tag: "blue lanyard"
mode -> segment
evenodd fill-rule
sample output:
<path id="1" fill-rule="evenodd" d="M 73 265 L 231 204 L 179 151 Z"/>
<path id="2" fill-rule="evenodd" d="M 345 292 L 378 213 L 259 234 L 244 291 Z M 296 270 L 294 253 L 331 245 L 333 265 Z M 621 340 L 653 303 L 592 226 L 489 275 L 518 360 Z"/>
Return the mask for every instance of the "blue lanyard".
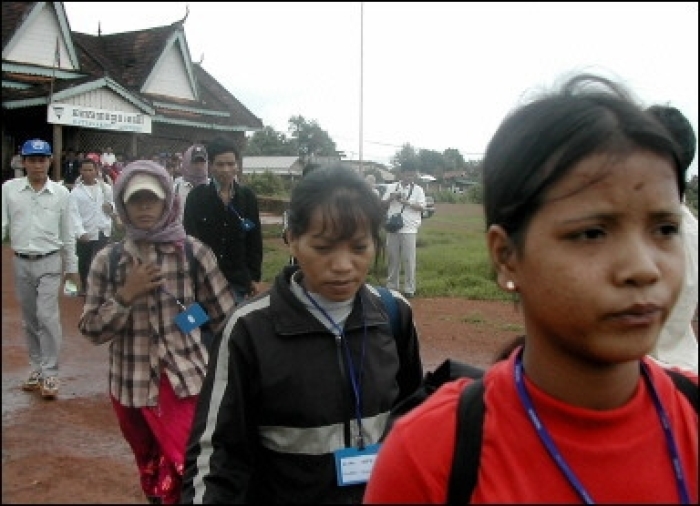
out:
<path id="1" fill-rule="evenodd" d="M 243 219 L 233 204 L 233 199 L 231 199 L 226 207 L 230 211 L 236 216 L 238 217 L 238 219 L 242 221 Z"/>
<path id="2" fill-rule="evenodd" d="M 552 458 L 581 498 L 587 504 L 594 504 L 593 500 L 585 488 L 567 464 L 536 412 L 534 406 L 526 388 L 523 377 L 522 354 L 522 349 L 515 358 L 514 374 L 517 390 L 521 401 L 538 435 Z M 667 414 L 661 402 L 657 391 L 650 377 L 646 364 L 639 362 L 642 374 L 650 392 L 664 432 L 674 472 L 681 501 L 684 504 L 689 504 L 689 494 L 683 473 L 680 457 Z"/>
<path id="3" fill-rule="evenodd" d="M 161 286 L 160 291 L 173 298 L 183 311 L 186 311 L 187 309 L 181 301 L 171 293 Z"/>
<path id="4" fill-rule="evenodd" d="M 358 428 L 357 441 L 358 446 L 361 450 L 365 448 L 362 426 L 362 371 L 366 350 L 367 332 L 366 325 L 363 325 L 364 330 L 359 368 L 356 370 L 348 344 L 344 334 L 344 331 L 307 291 L 302 285 L 303 292 L 316 309 L 319 310 L 328 321 L 337 331 L 341 339 L 350 374 L 351 383 L 355 400 L 355 414 L 357 421 Z"/>

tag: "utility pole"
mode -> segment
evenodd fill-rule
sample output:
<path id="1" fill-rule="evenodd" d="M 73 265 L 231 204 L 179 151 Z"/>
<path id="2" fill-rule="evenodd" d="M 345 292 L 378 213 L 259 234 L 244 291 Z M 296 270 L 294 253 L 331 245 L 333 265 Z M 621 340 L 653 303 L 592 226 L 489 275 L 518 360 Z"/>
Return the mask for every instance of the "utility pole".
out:
<path id="1" fill-rule="evenodd" d="M 361 7 L 360 34 L 360 98 L 359 105 L 360 105 L 359 114 L 359 171 L 361 175 L 364 175 L 363 162 L 363 41 L 363 30 L 364 8 L 364 2 L 359 3 Z"/>

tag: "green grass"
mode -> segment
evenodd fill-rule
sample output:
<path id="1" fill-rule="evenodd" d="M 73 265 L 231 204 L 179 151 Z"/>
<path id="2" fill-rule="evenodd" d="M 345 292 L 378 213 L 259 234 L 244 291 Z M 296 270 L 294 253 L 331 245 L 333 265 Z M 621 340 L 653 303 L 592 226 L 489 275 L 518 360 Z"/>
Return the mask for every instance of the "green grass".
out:
<path id="1" fill-rule="evenodd" d="M 435 216 L 424 220 L 419 231 L 417 245 L 417 290 L 420 297 L 458 297 L 476 300 L 509 300 L 508 296 L 497 287 L 486 251 L 483 211 L 482 206 L 477 204 L 437 203 Z M 279 236 L 281 225 L 263 225 L 264 250 L 263 261 L 263 281 L 270 282 L 279 271 L 288 261 L 288 249 Z M 368 281 L 374 284 L 384 284 L 386 273 L 386 260 L 382 259 L 375 270 L 370 275 Z"/>
<path id="2" fill-rule="evenodd" d="M 497 287 L 486 251 L 483 212 L 482 206 L 477 204 L 445 203 L 436 203 L 437 212 L 431 218 L 425 219 L 419 231 L 417 245 L 417 287 L 419 296 L 428 297 L 458 297 L 476 300 L 511 300 L 508 296 Z M 263 281 L 270 283 L 283 266 L 288 263 L 289 254 L 288 249 L 280 237 L 281 225 L 272 224 L 262 226 L 263 238 Z M 386 273 L 386 260 L 381 258 L 376 269 L 369 275 L 368 282 L 375 284 L 384 284 Z M 471 315 L 470 320 L 478 319 L 480 315 Z M 116 232 L 115 239 L 119 239 L 121 234 Z"/>

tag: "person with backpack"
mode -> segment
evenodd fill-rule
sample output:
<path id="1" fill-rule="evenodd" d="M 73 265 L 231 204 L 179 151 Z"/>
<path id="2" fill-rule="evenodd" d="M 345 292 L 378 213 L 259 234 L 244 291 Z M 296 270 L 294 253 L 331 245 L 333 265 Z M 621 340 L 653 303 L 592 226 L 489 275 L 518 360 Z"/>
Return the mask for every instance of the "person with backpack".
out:
<path id="1" fill-rule="evenodd" d="M 217 341 L 197 409 L 187 454 L 183 498 L 184 503 L 306 503 L 359 503 L 391 408 L 409 395 L 419 386 L 422 376 L 418 333 L 409 303 L 397 292 L 385 292 L 365 282 L 381 244 L 382 205 L 361 176 L 350 168 L 333 166 L 317 168 L 300 180 L 293 190 L 289 206 L 287 237 L 297 264 L 284 266 L 269 290 L 237 307 Z M 387 305 L 381 293 L 389 297 Z"/>
<path id="2" fill-rule="evenodd" d="M 180 217 L 179 200 L 174 197 L 172 182 L 165 168 L 151 161 L 139 160 L 126 166 L 114 188 L 114 202 L 125 229 L 125 241 L 108 245 L 97 252 L 89 271 L 85 304 L 78 324 L 80 332 L 95 345 L 110 343 L 109 388 L 110 398 L 122 432 L 134 453 L 142 488 L 149 501 L 166 504 L 179 503 L 185 449 L 198 397 L 206 373 L 209 355 L 200 330 L 207 323 L 214 332 L 219 331 L 235 304 L 229 287 L 210 248 L 195 238 L 186 235 Z"/>
<path id="3" fill-rule="evenodd" d="M 535 99 L 509 114 L 491 139 L 483 163 L 486 242 L 499 287 L 518 298 L 525 324 L 524 344 L 488 369 L 479 381 L 466 378 L 448 382 L 394 424 L 379 452 L 363 499 L 365 503 L 678 503 L 698 503 L 698 420 L 696 408 L 676 384 L 675 377 L 648 356 L 679 295 L 683 278 L 683 254 L 681 236 L 681 200 L 685 187 L 685 169 L 673 137 L 617 84 L 597 75 L 578 74 L 566 81 L 561 89 Z M 470 429 L 469 423 L 458 425 L 458 405 L 473 383 L 482 389 L 467 405 L 483 404 L 482 426 L 468 449 L 455 452 L 457 436 Z M 450 493 L 451 467 L 461 458 L 472 459 L 478 471 L 471 489 L 456 501 Z M 676 370 L 683 383 L 693 384 L 697 401 L 698 374 Z"/>

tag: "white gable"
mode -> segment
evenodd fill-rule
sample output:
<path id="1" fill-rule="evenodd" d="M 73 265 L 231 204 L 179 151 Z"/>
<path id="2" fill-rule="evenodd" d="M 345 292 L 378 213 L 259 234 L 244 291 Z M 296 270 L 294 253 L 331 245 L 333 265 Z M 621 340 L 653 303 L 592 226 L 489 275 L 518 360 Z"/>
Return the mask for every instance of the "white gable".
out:
<path id="1" fill-rule="evenodd" d="M 56 14 L 51 2 L 38 2 L 35 8 L 27 18 L 22 26 L 16 32 L 3 53 L 3 60 L 13 61 L 50 67 L 74 70 L 69 54 Z M 57 62 L 56 54 L 57 38 L 58 40 L 58 53 L 59 57 Z"/>
<path id="2" fill-rule="evenodd" d="M 161 95 L 184 99 L 195 100 L 196 98 L 183 56 L 182 48 L 179 36 L 169 43 L 153 69 L 141 91 L 144 93 Z"/>
<path id="3" fill-rule="evenodd" d="M 139 113 L 140 109 L 111 90 L 105 87 L 90 90 L 86 92 L 60 101 L 60 102 L 78 106 L 105 110 L 112 111 L 117 111 Z"/>

